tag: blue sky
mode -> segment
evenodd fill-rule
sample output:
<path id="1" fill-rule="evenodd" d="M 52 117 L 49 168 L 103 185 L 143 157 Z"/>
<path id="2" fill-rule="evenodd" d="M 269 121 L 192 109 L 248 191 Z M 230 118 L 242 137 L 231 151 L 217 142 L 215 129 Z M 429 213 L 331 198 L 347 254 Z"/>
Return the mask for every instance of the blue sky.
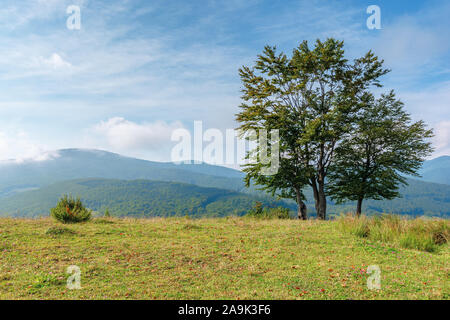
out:
<path id="1" fill-rule="evenodd" d="M 303 40 L 332 37 L 344 40 L 348 57 L 355 58 L 371 49 L 383 59 L 392 72 L 384 78 L 385 90 L 394 89 L 416 121 L 422 119 L 435 129 L 435 156 L 450 154 L 450 18 L 450 3 L 446 1 L 271 1 L 247 0 L 208 1 L 70 0 L 3 0 L 0 9 L 0 159 L 36 157 L 45 151 L 71 147 L 97 148 L 157 161 L 168 161 L 171 147 L 170 134 L 176 127 L 192 128 L 193 120 L 203 120 L 204 128 L 224 129 L 237 127 L 233 119 L 240 102 L 240 83 L 237 70 L 240 66 L 251 64 L 267 43 L 288 53 Z M 81 30 L 69 30 L 66 26 L 68 5 L 78 5 L 81 9 Z M 378 5 L 381 10 L 381 30 L 369 30 L 366 26 L 368 5 Z"/>

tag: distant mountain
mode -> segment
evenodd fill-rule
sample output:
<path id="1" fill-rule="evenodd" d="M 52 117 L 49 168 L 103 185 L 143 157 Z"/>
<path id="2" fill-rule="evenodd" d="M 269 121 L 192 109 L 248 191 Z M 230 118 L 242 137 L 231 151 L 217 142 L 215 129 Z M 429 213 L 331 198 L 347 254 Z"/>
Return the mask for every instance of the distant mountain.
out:
<path id="1" fill-rule="evenodd" d="M 446 184 L 450 185 L 450 156 L 442 156 L 431 160 L 425 161 L 420 171 L 419 172 L 422 177 L 417 179 L 432 182 Z"/>
<path id="2" fill-rule="evenodd" d="M 49 210 L 56 205 L 58 199 L 64 193 L 80 197 L 86 206 L 102 214 L 107 207 L 111 214 L 117 216 L 147 217 L 162 216 L 160 217 L 185 215 L 198 216 L 212 216 L 243 215 L 259 200 L 266 206 L 276 206 L 283 205 L 283 203 L 251 195 L 223 189 L 201 187 L 193 185 L 169 182 L 142 180 L 120 180 L 91 178 L 61 182 L 30 191 L 23 192 L 0 200 L 0 215 L 36 217 L 49 215 Z"/>
<path id="3" fill-rule="evenodd" d="M 243 172 L 223 167 L 204 164 L 179 164 L 155 162 L 131 158 L 109 152 L 97 150 L 69 149 L 58 150 L 53 156 L 45 160 L 37 161 L 25 161 L 21 162 L 9 161 L 0 162 L 0 197 L 11 195 L 15 193 L 37 188 L 61 181 L 84 178 L 134 179 L 145 179 L 163 181 L 188 183 L 206 187 L 213 187 L 240 191 L 245 187 L 242 180 Z"/>
<path id="4" fill-rule="evenodd" d="M 399 190 L 402 195 L 402 197 L 391 200 L 364 200 L 363 205 L 363 212 L 367 214 L 390 213 L 413 216 L 419 216 L 423 215 L 450 218 L 450 185 L 432 183 L 411 179 L 407 179 L 408 186 L 400 186 Z M 356 204 L 352 203 L 337 205 L 330 201 L 328 205 L 328 210 L 335 213 L 348 212 L 354 212 Z M 313 201 L 308 201 L 309 207 L 313 207 Z M 307 199 L 312 199 L 312 195 Z"/>
<path id="5" fill-rule="evenodd" d="M 255 197 L 262 197 L 268 201 L 268 197 L 253 186 L 249 188 L 244 187 L 242 172 L 224 167 L 205 164 L 179 164 L 155 162 L 131 158 L 108 152 L 96 150 L 64 149 L 46 157 L 41 157 L 40 161 L 0 161 L 0 208 L 10 213 L 31 214 L 46 214 L 60 194 L 71 192 L 75 195 L 84 196 L 92 207 L 100 209 L 106 206 L 118 208 L 117 213 L 138 215 L 132 204 L 134 200 L 141 204 L 147 203 L 148 207 L 159 208 L 167 208 L 168 212 L 158 211 L 157 215 L 173 214 L 173 208 L 186 210 L 191 200 L 195 202 L 199 199 L 198 194 L 203 193 L 208 197 L 210 191 L 203 188 L 210 188 L 233 193 L 233 199 L 240 198 L 238 202 L 232 200 L 208 205 L 208 209 L 198 209 L 204 214 L 212 214 L 211 207 L 222 208 L 222 214 L 226 215 L 235 212 L 241 213 Z M 400 188 L 403 198 L 386 201 L 364 201 L 364 211 L 369 214 L 385 212 L 414 215 L 450 216 L 450 157 L 440 157 L 424 163 L 422 170 L 423 177 L 421 181 L 409 178 L 409 186 Z M 124 181 L 119 182 L 122 192 L 131 200 L 123 202 L 129 207 L 117 205 L 114 201 L 118 195 L 108 188 L 108 183 L 112 181 L 101 179 L 135 180 L 152 180 L 141 186 L 133 182 L 128 184 Z M 156 191 L 149 192 L 148 187 L 158 188 L 162 182 L 184 183 L 183 193 L 173 192 L 173 185 L 167 192 L 167 197 Z M 327 208 L 330 215 L 354 210 L 354 203 L 337 205 L 330 201 Z M 69 180 L 95 178 L 94 181 L 104 181 L 95 189 L 88 189 L 84 183 L 66 182 Z M 314 202 L 311 190 L 306 190 L 308 210 L 311 215 L 314 211 Z M 147 200 L 135 198 L 127 189 L 142 195 L 146 194 Z M 287 206 L 295 210 L 295 204 L 291 201 L 287 201 Z M 156 212 L 145 209 L 142 214 L 156 214 Z M 234 211 L 229 207 L 229 203 L 235 203 L 236 207 Z M 179 199 L 180 203 L 186 202 L 186 206 L 180 205 L 172 197 Z M 426 180 L 442 182 L 442 184 L 425 182 Z M 164 201 L 170 201 L 170 205 L 164 206 Z M 189 188 L 197 193 L 190 193 Z"/>

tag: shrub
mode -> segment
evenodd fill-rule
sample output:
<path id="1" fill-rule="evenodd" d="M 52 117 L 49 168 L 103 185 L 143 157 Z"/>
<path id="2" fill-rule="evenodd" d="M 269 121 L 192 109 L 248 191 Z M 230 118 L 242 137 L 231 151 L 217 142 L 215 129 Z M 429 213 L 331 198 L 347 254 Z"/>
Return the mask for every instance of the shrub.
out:
<path id="1" fill-rule="evenodd" d="M 106 208 L 104 215 L 105 218 L 109 218 L 110 217 L 110 213 L 108 208 Z"/>
<path id="2" fill-rule="evenodd" d="M 72 196 L 64 195 L 58 202 L 55 208 L 51 208 L 51 216 L 57 220 L 63 223 L 75 223 L 82 222 L 90 220 L 92 211 L 84 207 L 80 199 L 81 198 L 74 199 Z"/>
<path id="3" fill-rule="evenodd" d="M 261 202 L 257 201 L 254 206 L 248 213 L 248 215 L 253 216 L 259 216 L 263 214 L 263 207 Z"/>
<path id="4" fill-rule="evenodd" d="M 271 208 L 263 208 L 261 202 L 256 202 L 255 206 L 247 213 L 247 216 L 252 217 L 266 219 L 290 219 L 290 213 L 289 209 L 283 207 Z"/>

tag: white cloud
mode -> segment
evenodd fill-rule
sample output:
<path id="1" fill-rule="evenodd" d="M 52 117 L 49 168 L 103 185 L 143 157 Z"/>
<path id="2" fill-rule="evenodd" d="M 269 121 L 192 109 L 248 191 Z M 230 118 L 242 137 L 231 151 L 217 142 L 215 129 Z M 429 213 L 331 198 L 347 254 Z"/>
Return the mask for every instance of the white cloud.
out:
<path id="1" fill-rule="evenodd" d="M 171 3 L 156 1 L 136 9 L 138 1 L 25 0 L 19 3 L 11 1 L 0 6 L 0 28 L 15 31 L 0 34 L 0 42 L 8 49 L 0 55 L 0 124 L 4 125 L 14 119 L 34 137 L 38 135 L 53 148 L 57 145 L 101 148 L 148 159 L 164 159 L 168 132 L 181 123 L 154 122 L 150 119 L 180 120 L 187 125 L 194 120 L 204 120 L 205 126 L 223 129 L 235 127 L 234 115 L 240 102 L 238 67 L 252 63 L 264 44 L 275 44 L 287 52 L 301 40 L 335 36 L 346 41 L 346 49 L 350 56 L 360 55 L 374 46 L 379 49 L 376 53 L 386 58 L 394 69 L 393 88 L 397 90 L 416 120 L 423 119 L 436 128 L 439 122 L 450 118 L 450 84 L 427 89 L 428 64 L 443 66 L 442 73 L 448 72 L 450 66 L 437 58 L 448 52 L 449 42 L 448 33 L 442 32 L 448 24 L 446 16 L 449 6 L 441 6 L 439 16 L 429 12 L 394 19 L 391 26 L 382 22 L 383 31 L 368 31 L 365 25 L 364 7 L 355 7 L 340 3 L 324 4 L 319 1 L 301 1 L 291 6 L 279 6 L 269 14 L 260 15 L 257 7 L 248 9 L 243 7 L 257 4 L 257 0 L 219 2 L 212 0 L 202 6 L 214 8 L 201 14 L 200 19 L 179 26 L 178 22 L 195 14 L 195 5 L 187 2 Z M 68 31 L 65 25 L 66 8 L 70 3 L 82 6 L 82 28 L 78 31 Z M 241 15 L 246 24 L 242 32 L 234 33 L 233 23 L 226 12 L 234 17 Z M 79 137 L 79 132 L 101 119 L 109 119 L 93 126 L 88 130 L 84 142 Z M 407 85 L 412 74 L 421 81 L 419 90 Z M 137 16 L 149 14 L 144 24 Z M 138 115 L 140 120 L 136 122 L 125 119 L 135 119 Z M 111 118 L 119 113 L 124 118 Z M 380 36 L 380 41 L 372 42 Z M 242 35 L 246 41 L 239 40 Z"/>
<path id="2" fill-rule="evenodd" d="M 421 90 L 409 91 L 399 91 L 398 97 L 405 103 L 405 107 L 412 115 L 414 120 L 423 120 L 429 125 L 433 126 L 438 122 L 443 120 L 450 119 L 450 82 L 443 82 L 427 88 L 422 88 Z"/>
<path id="3" fill-rule="evenodd" d="M 399 91 L 398 96 L 405 104 L 405 108 L 411 115 L 413 121 L 423 120 L 429 128 L 433 128 L 435 136 L 432 140 L 435 151 L 432 157 L 435 157 L 443 155 L 450 155 L 450 137 L 449 133 L 450 115 L 450 82 L 443 82 L 430 87 L 414 91 Z"/>
<path id="4" fill-rule="evenodd" d="M 441 4 L 429 6 L 417 12 L 411 12 L 395 18 L 383 24 L 379 37 L 373 39 L 372 43 L 367 43 L 375 50 L 373 51 L 386 61 L 386 66 L 392 69 L 390 76 L 396 86 L 416 85 L 421 86 L 425 78 L 442 75 L 443 70 L 450 68 L 448 56 L 450 53 L 450 33 L 444 31 L 450 29 L 450 20 L 447 18 L 450 12 L 450 4 L 442 2 Z"/>
<path id="5" fill-rule="evenodd" d="M 87 144 L 99 144 L 111 149 L 125 153 L 128 151 L 151 151 L 163 149 L 172 144 L 170 140 L 173 130 L 184 127 L 179 121 L 168 123 L 162 121 L 138 123 L 127 120 L 121 117 L 113 117 L 106 121 L 102 121 L 89 129 L 87 139 L 93 139 Z"/>
<path id="6" fill-rule="evenodd" d="M 55 53 L 53 53 L 50 58 L 47 59 L 43 58 L 42 60 L 43 64 L 50 67 L 54 69 L 67 68 L 69 68 L 73 66 L 68 62 L 63 59 L 59 54 Z"/>
<path id="7" fill-rule="evenodd" d="M 433 140 L 434 144 L 436 148 L 434 156 L 436 157 L 444 155 L 450 155 L 450 120 L 448 121 L 442 121 L 435 125 L 435 136 Z"/>
<path id="8" fill-rule="evenodd" d="M 416 18 L 406 17 L 398 20 L 395 24 L 383 29 L 380 37 L 375 45 L 377 51 L 386 61 L 390 66 L 395 67 L 410 68 L 414 66 L 421 65 L 428 63 L 436 57 L 446 52 L 449 46 L 446 33 L 439 32 L 438 30 L 419 25 Z"/>
<path id="9" fill-rule="evenodd" d="M 10 131 L 6 132 L 0 131 L 0 160 L 5 162 L 5 160 L 18 162 L 33 161 L 45 161 L 59 156 L 56 152 L 47 151 L 49 148 L 30 138 L 29 134 L 23 131 L 18 131 L 14 132 Z"/>

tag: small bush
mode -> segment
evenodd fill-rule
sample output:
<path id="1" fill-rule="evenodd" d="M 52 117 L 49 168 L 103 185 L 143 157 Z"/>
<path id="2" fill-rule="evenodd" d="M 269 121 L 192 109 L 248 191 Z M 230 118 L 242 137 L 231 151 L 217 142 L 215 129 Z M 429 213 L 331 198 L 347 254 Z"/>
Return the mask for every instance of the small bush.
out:
<path id="1" fill-rule="evenodd" d="M 247 214 L 247 215 L 252 216 L 261 216 L 263 213 L 263 206 L 261 202 L 257 201 L 254 206 Z"/>
<path id="2" fill-rule="evenodd" d="M 56 207 L 51 209 L 51 216 L 57 220 L 63 223 L 73 223 L 84 222 L 90 220 L 92 211 L 84 207 L 80 199 L 80 198 L 75 199 L 70 196 L 64 195 L 59 201 Z"/>
<path id="3" fill-rule="evenodd" d="M 46 230 L 45 234 L 50 235 L 62 235 L 66 234 L 71 235 L 76 234 L 76 232 L 70 229 L 62 227 L 50 227 L 50 228 Z"/>
<path id="4" fill-rule="evenodd" d="M 265 219 L 290 219 L 290 213 L 289 209 L 283 207 L 271 208 L 263 208 L 261 202 L 256 202 L 255 207 L 250 210 L 247 214 L 248 217 L 260 218 Z"/>

